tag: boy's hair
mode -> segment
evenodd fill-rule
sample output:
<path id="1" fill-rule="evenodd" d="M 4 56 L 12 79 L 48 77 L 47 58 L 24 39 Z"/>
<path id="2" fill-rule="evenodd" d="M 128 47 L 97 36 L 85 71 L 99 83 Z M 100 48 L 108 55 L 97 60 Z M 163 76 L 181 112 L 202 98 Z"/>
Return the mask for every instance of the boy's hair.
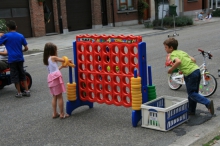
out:
<path id="1" fill-rule="evenodd" d="M 166 45 L 170 48 L 172 46 L 174 50 L 177 50 L 178 45 L 178 41 L 174 38 L 170 38 L 166 39 L 163 43 L 165 45 Z"/>
<path id="2" fill-rule="evenodd" d="M 48 65 L 48 58 L 51 56 L 56 56 L 57 54 L 57 46 L 52 43 L 48 42 L 50 43 L 46 43 L 44 48 L 43 61 L 44 65 Z"/>
<path id="3" fill-rule="evenodd" d="M 15 21 L 11 20 L 9 20 L 6 24 L 6 25 L 9 29 L 10 30 L 16 30 L 16 26 L 17 28 Z"/>

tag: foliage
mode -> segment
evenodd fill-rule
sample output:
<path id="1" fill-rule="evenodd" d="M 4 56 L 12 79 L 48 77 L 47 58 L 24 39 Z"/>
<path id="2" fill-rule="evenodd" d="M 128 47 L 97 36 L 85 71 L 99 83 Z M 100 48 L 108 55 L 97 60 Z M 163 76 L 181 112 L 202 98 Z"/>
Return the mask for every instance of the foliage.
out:
<path id="1" fill-rule="evenodd" d="M 212 11 L 212 16 L 215 17 L 220 17 L 220 9 L 218 8 L 214 11 Z"/>
<path id="2" fill-rule="evenodd" d="M 7 28 L 5 19 L 0 19 L 0 31 L 7 32 Z"/>
<path id="3" fill-rule="evenodd" d="M 181 26 L 192 25 L 193 23 L 193 19 L 191 17 L 187 16 L 178 16 L 180 17 L 175 17 L 175 26 Z M 167 17 L 163 18 L 163 26 L 167 27 L 170 28 L 168 27 L 172 27 L 174 26 L 174 22 L 173 17 Z M 156 20 L 153 21 L 153 26 L 160 26 L 162 22 L 162 20 L 160 19 Z"/>
<path id="4" fill-rule="evenodd" d="M 216 141 L 220 140 L 220 135 L 218 135 L 215 137 L 207 143 L 205 144 L 202 145 L 204 146 L 213 146 L 216 142 Z"/>
<path id="5" fill-rule="evenodd" d="M 148 8 L 148 3 L 147 5 L 146 1 L 142 0 L 138 0 L 138 16 L 139 20 L 142 19 L 143 19 L 144 15 L 144 10 Z"/>

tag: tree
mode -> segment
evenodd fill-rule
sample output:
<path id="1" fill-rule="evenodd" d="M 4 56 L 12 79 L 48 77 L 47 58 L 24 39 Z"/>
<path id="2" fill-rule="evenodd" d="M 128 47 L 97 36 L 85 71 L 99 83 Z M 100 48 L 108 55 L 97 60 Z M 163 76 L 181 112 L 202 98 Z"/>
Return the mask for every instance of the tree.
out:
<path id="1" fill-rule="evenodd" d="M 0 31 L 7 32 L 7 28 L 5 19 L 0 19 Z"/>

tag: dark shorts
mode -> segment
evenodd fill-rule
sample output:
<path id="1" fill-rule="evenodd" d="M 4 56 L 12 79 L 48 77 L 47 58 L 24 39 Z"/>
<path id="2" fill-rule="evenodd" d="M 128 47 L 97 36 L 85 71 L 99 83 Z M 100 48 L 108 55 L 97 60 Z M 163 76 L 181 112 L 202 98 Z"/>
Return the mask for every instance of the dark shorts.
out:
<path id="1" fill-rule="evenodd" d="M 20 62 L 9 63 L 10 70 L 11 82 L 13 83 L 17 83 L 21 81 L 25 81 L 26 79 L 25 71 L 24 70 L 23 66 L 23 62 L 24 61 Z"/>
<path id="2" fill-rule="evenodd" d="M 3 60 L 0 60 L 0 71 L 7 69 L 9 67 L 7 61 Z"/>

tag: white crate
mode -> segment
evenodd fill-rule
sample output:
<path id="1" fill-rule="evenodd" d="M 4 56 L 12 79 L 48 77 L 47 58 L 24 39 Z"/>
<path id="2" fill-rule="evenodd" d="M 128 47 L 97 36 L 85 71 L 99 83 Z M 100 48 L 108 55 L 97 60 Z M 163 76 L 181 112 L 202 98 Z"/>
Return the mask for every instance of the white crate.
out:
<path id="1" fill-rule="evenodd" d="M 142 121 L 142 127 L 158 130 L 165 131 L 167 131 L 183 123 L 188 120 L 188 115 L 187 110 L 188 112 L 188 99 L 183 99 L 185 98 L 166 96 L 162 96 L 141 105 Z"/>

